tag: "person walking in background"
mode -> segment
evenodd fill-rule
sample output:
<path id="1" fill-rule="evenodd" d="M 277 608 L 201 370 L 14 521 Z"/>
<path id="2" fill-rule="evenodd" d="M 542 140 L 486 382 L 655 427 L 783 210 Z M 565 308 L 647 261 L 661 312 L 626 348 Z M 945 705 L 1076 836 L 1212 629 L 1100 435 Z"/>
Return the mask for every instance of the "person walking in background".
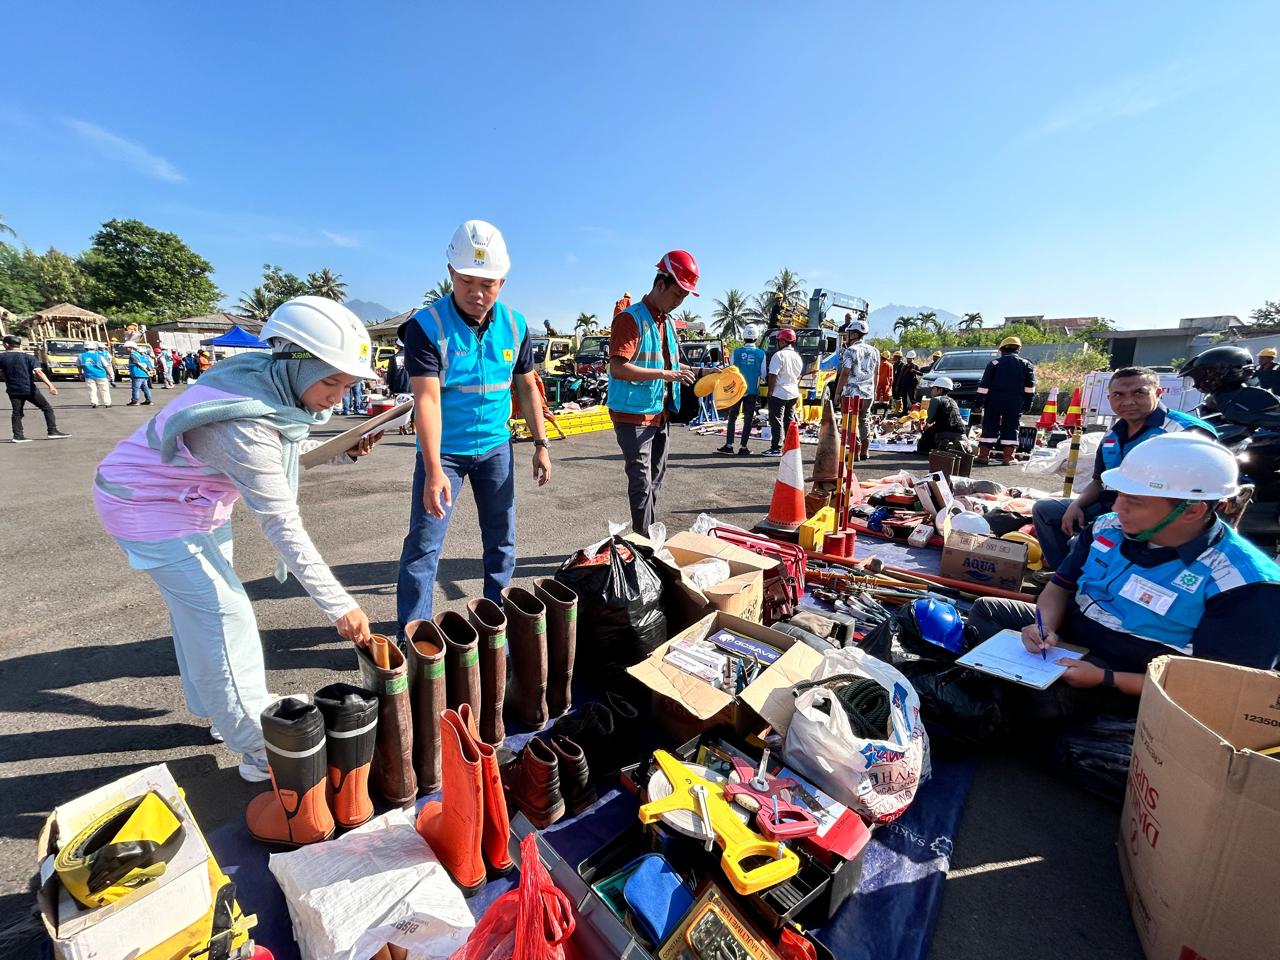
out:
<path id="1" fill-rule="evenodd" d="M 190 382 L 196 380 L 198 375 L 198 371 L 196 359 L 194 353 L 188 352 L 183 359 L 183 364 L 187 381 Z"/>
<path id="2" fill-rule="evenodd" d="M 795 407 L 799 397 L 799 379 L 803 370 L 803 361 L 795 349 L 796 332 L 788 326 L 778 330 L 777 339 L 780 347 L 774 354 L 768 365 L 768 405 L 771 440 L 770 448 L 765 452 L 765 456 L 781 456 L 782 446 L 794 415 Z"/>
<path id="3" fill-rule="evenodd" d="M 735 349 L 731 356 L 731 364 L 736 366 L 746 381 L 745 394 L 728 410 L 727 419 L 726 443 L 715 451 L 720 454 L 733 454 L 736 420 L 741 413 L 743 426 L 738 455 L 743 456 L 751 455 L 748 446 L 759 398 L 759 388 L 766 357 L 765 351 L 755 342 L 747 342 Z"/>
<path id="4" fill-rule="evenodd" d="M 836 393 L 839 398 L 856 398 L 860 401 L 857 420 L 858 441 L 854 456 L 854 460 L 865 460 L 869 453 L 869 435 L 870 410 L 875 390 L 875 381 L 880 361 L 879 355 L 873 346 L 864 341 L 869 329 L 866 320 L 855 318 L 850 314 L 846 314 L 846 321 L 841 328 L 846 344 L 841 354 L 839 374 L 837 378 Z"/>
<path id="5" fill-rule="evenodd" d="M 195 363 L 197 372 L 197 376 L 202 375 L 210 369 L 213 364 L 213 361 L 205 350 L 201 349 L 196 353 Z"/>
<path id="6" fill-rule="evenodd" d="M 127 405 L 139 405 L 139 395 L 146 397 L 141 405 L 148 405 L 152 403 L 151 383 L 150 379 L 154 371 L 154 363 L 150 352 L 144 344 L 135 344 L 131 350 L 129 358 L 129 372 L 131 380 L 131 399 Z"/>
<path id="7" fill-rule="evenodd" d="M 921 375 L 920 369 L 916 364 L 916 356 L 914 350 L 908 350 L 904 357 L 902 366 L 898 372 L 896 382 L 896 395 L 903 413 L 909 413 L 915 403 Z"/>
<path id="8" fill-rule="evenodd" d="M 894 371 L 888 350 L 881 350 L 880 355 L 880 360 L 876 379 L 875 396 L 875 406 L 880 413 L 888 412 L 892 396 L 893 375 Z"/>
<path id="9" fill-rule="evenodd" d="M 897 405 L 900 395 L 900 383 L 901 373 L 905 364 L 901 350 L 895 350 L 892 355 L 891 367 L 892 371 L 890 383 L 890 397 L 891 409 L 897 410 Z"/>
<path id="10" fill-rule="evenodd" d="M 4 380 L 12 408 L 11 421 L 14 443 L 31 442 L 24 434 L 23 423 L 25 405 L 28 401 L 41 410 L 45 418 L 47 432 L 49 439 L 61 439 L 69 436 L 58 429 L 53 408 L 45 398 L 38 392 L 37 381 L 44 382 L 53 397 L 58 395 L 58 390 L 39 367 L 33 356 L 20 350 L 21 339 L 12 335 L 6 335 L 3 340 L 4 352 L 0 354 L 0 375 Z"/>
<path id="11" fill-rule="evenodd" d="M 357 380 L 353 385 L 343 396 L 341 414 L 345 416 L 351 415 L 362 416 L 365 408 L 364 401 L 364 381 Z"/>
<path id="12" fill-rule="evenodd" d="M 154 362 L 161 381 L 161 385 L 163 389 L 169 389 L 174 386 L 174 382 L 172 370 L 172 365 L 167 351 L 158 347 L 154 358 Z"/>
<path id="13" fill-rule="evenodd" d="M 111 406 L 111 380 L 113 373 L 110 357 L 98 343 L 88 344 L 78 358 L 77 364 L 88 387 L 92 408 Z"/>
<path id="14" fill-rule="evenodd" d="M 171 351 L 168 359 L 175 384 L 182 385 L 185 381 L 185 367 L 181 355 L 175 350 Z"/>

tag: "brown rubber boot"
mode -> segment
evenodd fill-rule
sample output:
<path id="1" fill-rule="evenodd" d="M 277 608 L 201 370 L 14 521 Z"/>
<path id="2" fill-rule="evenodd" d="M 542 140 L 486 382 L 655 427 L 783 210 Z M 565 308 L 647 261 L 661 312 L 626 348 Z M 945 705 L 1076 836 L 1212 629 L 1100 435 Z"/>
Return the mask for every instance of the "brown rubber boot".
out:
<path id="1" fill-rule="evenodd" d="M 440 714 L 446 707 L 445 651 L 446 639 L 432 620 L 415 620 L 405 626 L 410 698 L 413 718 L 413 763 L 420 796 L 432 793 L 440 788 Z"/>
<path id="2" fill-rule="evenodd" d="M 565 813 L 565 802 L 560 787 L 558 756 L 540 737 L 532 737 L 514 761 L 502 768 L 502 778 L 509 802 L 514 802 L 536 828 L 542 829 L 559 820 Z"/>
<path id="3" fill-rule="evenodd" d="M 488 869 L 488 875 L 491 880 L 509 874 L 515 865 L 509 853 L 510 826 L 507 808 L 496 751 L 493 746 L 478 739 L 476 719 L 468 704 L 463 704 L 458 711 L 461 719 L 476 743 L 481 763 L 481 777 L 483 788 L 483 819 L 482 850 Z"/>
<path id="4" fill-rule="evenodd" d="M 980 444 L 978 456 L 974 463 L 979 466 L 985 466 L 989 465 L 990 459 L 993 449 L 993 445 L 987 444 Z"/>
<path id="5" fill-rule="evenodd" d="M 327 685 L 316 693 L 314 701 L 324 718 L 326 742 L 328 785 L 328 801 L 338 827 L 351 828 L 367 822 L 374 813 L 368 786 L 371 765 L 375 749 L 378 714 L 378 697 L 373 692 L 345 683 Z"/>
<path id="6" fill-rule="evenodd" d="M 372 781 L 377 792 L 393 805 L 404 806 L 415 800 L 417 795 L 417 782 L 413 767 L 412 719 L 409 698 L 406 660 L 392 640 L 374 634 L 369 648 L 356 646 L 363 687 L 377 694 L 379 701 L 379 716 L 372 772 Z M 389 667 L 380 667 L 374 660 L 370 649 L 376 645 L 380 648 L 385 643 Z"/>
<path id="7" fill-rule="evenodd" d="M 551 736 L 548 743 L 558 758 L 561 790 L 569 816 L 577 816 L 597 801 L 598 793 L 592 782 L 589 767 L 583 750 L 569 738 L 561 736 Z"/>
<path id="8" fill-rule="evenodd" d="M 550 717 L 560 717 L 572 707 L 571 685 L 575 661 L 577 625 L 577 596 L 574 591 L 553 578 L 541 578 L 534 581 L 534 596 L 545 605 L 547 613 L 547 709 Z"/>
<path id="9" fill-rule="evenodd" d="M 504 612 L 507 618 L 511 665 L 507 704 L 513 715 L 519 722 L 533 729 L 539 728 L 548 721 L 546 693 L 548 669 L 547 624 L 546 609 L 542 602 L 526 589 L 519 587 L 507 587 L 502 592 Z"/>
<path id="10" fill-rule="evenodd" d="M 500 607 L 487 598 L 469 600 L 467 607 L 467 619 L 479 636 L 479 658 L 481 691 L 479 721 L 479 736 L 483 742 L 493 745 L 500 745 L 505 738 L 503 714 L 507 674 L 507 620 Z"/>
<path id="11" fill-rule="evenodd" d="M 416 819 L 416 828 L 465 895 L 469 897 L 479 892 L 487 881 L 482 851 L 483 819 L 483 786 L 480 754 L 476 743 L 457 712 L 447 708 L 441 716 L 443 797 L 441 801 L 430 801 L 424 804 Z"/>
<path id="12" fill-rule="evenodd" d="M 481 690 L 478 645 L 478 635 L 467 619 L 457 612 L 451 611 L 434 615 L 433 620 L 446 640 L 446 696 L 448 709 L 455 710 L 464 702 L 471 704 L 472 710 L 479 714 L 481 706 Z"/>
<path id="13" fill-rule="evenodd" d="M 298 846 L 326 840 L 334 834 L 334 820 L 326 799 L 326 769 L 327 765 L 324 718 L 316 705 L 292 698 L 284 698 L 266 708 L 261 716 L 273 790 L 252 798 L 246 810 L 246 821 L 250 834 L 264 842 L 289 846 Z"/>

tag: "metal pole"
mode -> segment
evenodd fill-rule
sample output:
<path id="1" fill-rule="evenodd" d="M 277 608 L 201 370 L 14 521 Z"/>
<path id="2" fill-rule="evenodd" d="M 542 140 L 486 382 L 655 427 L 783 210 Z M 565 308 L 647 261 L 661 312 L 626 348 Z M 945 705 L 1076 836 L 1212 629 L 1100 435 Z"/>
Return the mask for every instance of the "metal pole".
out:
<path id="1" fill-rule="evenodd" d="M 1062 494 L 1065 498 L 1071 496 L 1076 472 L 1082 435 L 1082 431 L 1079 427 L 1073 431 Z"/>

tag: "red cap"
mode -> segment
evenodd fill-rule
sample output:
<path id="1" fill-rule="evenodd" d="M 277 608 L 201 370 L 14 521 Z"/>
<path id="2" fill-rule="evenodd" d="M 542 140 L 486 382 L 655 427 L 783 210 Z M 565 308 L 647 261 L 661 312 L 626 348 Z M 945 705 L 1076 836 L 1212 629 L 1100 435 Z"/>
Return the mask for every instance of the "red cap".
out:
<path id="1" fill-rule="evenodd" d="M 674 278 L 681 288 L 695 296 L 700 296 L 695 289 L 699 278 L 699 270 L 696 260 L 687 250 L 673 250 L 666 254 L 656 266 L 658 270 Z"/>

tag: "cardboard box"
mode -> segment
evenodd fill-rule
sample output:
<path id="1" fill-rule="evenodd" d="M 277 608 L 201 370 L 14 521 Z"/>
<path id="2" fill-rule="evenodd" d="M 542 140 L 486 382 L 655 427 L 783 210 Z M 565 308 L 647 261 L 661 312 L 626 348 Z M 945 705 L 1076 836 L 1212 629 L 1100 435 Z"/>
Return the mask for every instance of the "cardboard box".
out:
<path id="1" fill-rule="evenodd" d="M 944 577 L 1020 592 L 1027 561 L 1027 545 L 966 532 L 952 532 L 943 549 L 940 574 Z"/>
<path id="2" fill-rule="evenodd" d="M 742 735 L 754 734 L 768 724 L 784 734 L 795 707 L 789 690 L 794 683 L 809 679 L 821 663 L 821 654 L 790 636 L 744 619 L 717 611 L 707 615 L 653 651 L 647 659 L 629 668 L 628 673 L 646 686 L 651 692 L 653 718 L 662 729 L 677 740 L 687 740 L 720 724 L 731 726 Z M 783 655 L 764 671 L 736 698 L 662 661 L 667 649 L 672 643 L 688 639 L 704 639 L 722 628 L 769 644 L 783 651 Z"/>
<path id="3" fill-rule="evenodd" d="M 212 900 L 208 847 L 167 767 L 163 764 L 143 769 L 56 808 L 46 820 L 38 839 L 40 882 L 37 901 L 45 928 L 53 944 L 54 955 L 65 960 L 84 960 L 141 955 L 208 914 Z M 59 849 L 106 809 L 152 789 L 156 790 L 171 803 L 186 827 L 185 839 L 162 876 L 116 903 L 96 909 L 85 908 L 70 897 L 54 874 L 54 857 Z"/>
<path id="4" fill-rule="evenodd" d="M 1138 935 L 1148 960 L 1229 960 L 1280 956 L 1280 914 L 1274 903 L 1280 844 L 1280 760 L 1254 752 L 1280 745 L 1280 674 L 1181 657 L 1160 657 L 1150 664 L 1143 688 L 1119 837 L 1121 871 Z"/>
<path id="5" fill-rule="evenodd" d="M 685 624 L 699 619 L 713 608 L 757 623 L 761 622 L 763 611 L 763 576 L 777 565 L 777 561 L 716 538 L 683 532 L 670 536 L 664 544 L 680 568 L 709 557 L 724 560 L 732 573 L 729 579 L 709 588 L 700 589 L 681 573 L 681 588 L 675 597 L 668 597 L 668 603 L 677 606 Z"/>

